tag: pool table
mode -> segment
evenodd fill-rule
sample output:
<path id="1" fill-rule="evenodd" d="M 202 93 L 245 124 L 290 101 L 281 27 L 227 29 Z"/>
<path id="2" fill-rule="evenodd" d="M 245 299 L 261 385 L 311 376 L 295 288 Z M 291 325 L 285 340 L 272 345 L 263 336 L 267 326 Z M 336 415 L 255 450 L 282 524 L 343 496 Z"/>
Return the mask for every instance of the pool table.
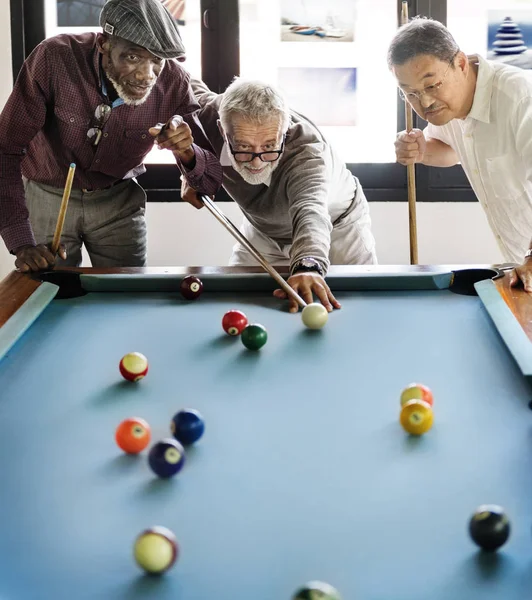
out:
<path id="1" fill-rule="evenodd" d="M 323 580 L 338 588 L 344 600 L 524 600 L 532 595 L 532 414 L 530 410 L 532 367 L 532 298 L 519 288 L 510 288 L 506 272 L 482 267 L 332 267 L 328 282 L 342 305 L 322 330 L 311 331 L 271 293 L 277 284 L 257 269 L 218 268 L 86 269 L 59 270 L 33 277 L 12 272 L 0 285 L 0 600 L 290 600 L 295 589 L 308 580 Z M 205 416 L 205 436 L 186 451 L 186 464 L 178 476 L 159 480 L 148 467 L 147 452 L 127 456 L 115 445 L 114 430 L 125 417 L 140 416 L 150 423 L 153 442 L 170 435 L 170 418 L 183 406 L 197 409 Z M 133 560 L 132 549 L 137 533 L 159 524 L 176 534 L 181 553 L 174 567 L 161 577 L 145 576 Z M 472 511 L 485 502 L 504 506 L 512 525 L 509 542 L 495 554 L 480 552 L 466 531 Z M 426 384 L 434 393 L 434 427 L 423 436 L 410 436 L 399 426 L 400 391 L 413 380 Z M 222 314 L 235 307 L 268 329 L 268 344 L 254 353 L 221 329 Z M 121 356 L 132 351 L 144 352 L 150 364 L 147 376 L 136 384 L 124 380 L 117 369 Z M 179 282 L 193 272 L 205 283 L 202 296 L 193 302 L 180 297 Z"/>

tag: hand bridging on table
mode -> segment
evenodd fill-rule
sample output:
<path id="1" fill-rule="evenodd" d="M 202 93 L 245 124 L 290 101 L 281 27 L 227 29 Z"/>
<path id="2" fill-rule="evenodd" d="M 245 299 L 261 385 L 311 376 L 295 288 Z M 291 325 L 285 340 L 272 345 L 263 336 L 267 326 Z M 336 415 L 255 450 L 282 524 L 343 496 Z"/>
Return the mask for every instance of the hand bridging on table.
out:
<path id="1" fill-rule="evenodd" d="M 426 140 L 423 133 L 420 129 L 412 129 L 410 132 L 404 131 L 398 133 L 396 138 L 395 145 L 396 158 L 397 162 L 403 165 L 408 165 L 422 162 L 423 160 L 426 149 Z"/>
<path id="2" fill-rule="evenodd" d="M 304 301 L 308 304 L 313 302 L 313 293 L 317 296 L 320 301 L 330 313 L 334 308 L 340 309 L 341 305 L 335 298 L 325 280 L 322 276 L 315 272 L 303 272 L 297 273 L 288 278 L 287 282 L 301 297 Z M 298 312 L 299 307 L 295 300 L 291 298 L 289 300 L 289 311 L 293 313 Z M 281 289 L 274 290 L 274 296 L 280 299 L 287 299 L 287 294 Z"/>
<path id="3" fill-rule="evenodd" d="M 149 129 L 149 133 L 154 137 L 157 145 L 160 149 L 168 149 L 178 156 L 180 160 L 185 166 L 190 167 L 195 160 L 195 153 L 192 145 L 194 141 L 190 127 L 184 122 L 182 117 L 177 114 L 170 118 L 166 124 L 160 123 Z"/>
<path id="4" fill-rule="evenodd" d="M 522 283 L 525 291 L 532 294 L 532 257 L 527 259 L 523 264 L 515 268 L 510 274 L 510 286 L 514 287 Z"/>
<path id="5" fill-rule="evenodd" d="M 19 248 L 15 251 L 16 258 L 15 267 L 21 272 L 32 272 L 46 269 L 54 266 L 56 258 L 52 252 L 49 245 L 40 244 L 36 246 L 26 245 Z M 62 243 L 58 250 L 58 254 L 61 259 L 66 260 L 66 247 Z"/>

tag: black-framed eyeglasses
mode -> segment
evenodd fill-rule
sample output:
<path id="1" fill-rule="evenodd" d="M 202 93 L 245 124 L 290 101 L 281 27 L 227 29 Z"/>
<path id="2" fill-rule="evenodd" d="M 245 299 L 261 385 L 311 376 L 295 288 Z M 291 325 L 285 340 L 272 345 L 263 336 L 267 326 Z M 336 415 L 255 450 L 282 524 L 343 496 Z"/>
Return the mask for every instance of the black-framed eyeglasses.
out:
<path id="1" fill-rule="evenodd" d="M 112 107 L 108 104 L 102 103 L 96 107 L 94 115 L 94 123 L 87 132 L 87 139 L 93 146 L 97 146 L 102 136 L 103 128 L 108 120 L 111 113 Z"/>
<path id="2" fill-rule="evenodd" d="M 407 100 L 411 102 L 417 101 L 420 102 L 423 95 L 425 95 L 433 98 L 439 91 L 443 85 L 445 81 L 447 75 L 452 64 L 459 51 L 457 51 L 450 60 L 446 70 L 441 80 L 431 85 L 425 87 L 422 91 L 416 92 L 407 92 L 399 88 L 399 94 L 402 100 Z"/>
<path id="3" fill-rule="evenodd" d="M 284 134 L 280 150 L 273 150 L 262 152 L 257 153 L 253 152 L 249 152 L 235 151 L 233 148 L 229 139 L 227 140 L 231 153 L 234 157 L 237 162 L 249 162 L 253 161 L 255 157 L 258 157 L 261 161 L 266 162 L 273 162 L 277 160 L 280 156 L 284 150 L 285 138 L 286 137 Z"/>

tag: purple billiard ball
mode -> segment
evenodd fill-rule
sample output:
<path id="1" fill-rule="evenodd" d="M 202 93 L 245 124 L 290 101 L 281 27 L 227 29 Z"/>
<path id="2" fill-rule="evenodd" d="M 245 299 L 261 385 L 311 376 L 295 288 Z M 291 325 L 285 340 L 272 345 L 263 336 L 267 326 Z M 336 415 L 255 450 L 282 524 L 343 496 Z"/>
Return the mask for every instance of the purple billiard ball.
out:
<path id="1" fill-rule="evenodd" d="M 192 275 L 187 275 L 181 282 L 180 287 L 180 291 L 182 295 L 185 299 L 192 300 L 197 299 L 201 294 L 203 290 L 203 284 L 201 280 L 197 277 Z"/>
<path id="2" fill-rule="evenodd" d="M 170 426 L 173 436 L 185 446 L 193 444 L 200 439 L 204 432 L 205 428 L 205 424 L 202 416 L 197 410 L 191 409 L 183 409 L 174 415 Z"/>
<path id="3" fill-rule="evenodd" d="M 149 466 L 156 475 L 162 478 L 168 478 L 174 476 L 183 468 L 185 461 L 185 452 L 183 447 L 177 440 L 170 438 L 164 438 L 152 446 L 149 452 L 148 457 Z"/>

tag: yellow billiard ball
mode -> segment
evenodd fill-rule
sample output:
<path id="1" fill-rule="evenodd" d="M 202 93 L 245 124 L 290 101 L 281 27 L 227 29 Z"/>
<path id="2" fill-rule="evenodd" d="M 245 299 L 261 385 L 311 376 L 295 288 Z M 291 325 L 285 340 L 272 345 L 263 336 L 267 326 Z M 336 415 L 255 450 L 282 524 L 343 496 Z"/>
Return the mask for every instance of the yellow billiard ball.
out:
<path id="1" fill-rule="evenodd" d="M 433 395 L 431 390 L 426 386 L 422 384 L 418 383 L 410 383 L 402 392 L 400 398 L 401 407 L 407 402 L 414 399 L 418 400 L 422 400 L 426 402 L 431 406 L 433 406 Z"/>
<path id="2" fill-rule="evenodd" d="M 400 415 L 400 422 L 402 426 L 409 434 L 416 435 L 421 435 L 430 430 L 433 424 L 433 414 L 432 407 L 426 401 L 414 399 L 407 402 L 403 405 Z"/>
<path id="3" fill-rule="evenodd" d="M 146 572 L 152 574 L 162 574 L 174 565 L 177 559 L 179 550 L 175 535 L 169 529 L 160 526 L 156 526 L 142 532 L 136 539 L 134 545 L 134 557 L 138 565 Z"/>

